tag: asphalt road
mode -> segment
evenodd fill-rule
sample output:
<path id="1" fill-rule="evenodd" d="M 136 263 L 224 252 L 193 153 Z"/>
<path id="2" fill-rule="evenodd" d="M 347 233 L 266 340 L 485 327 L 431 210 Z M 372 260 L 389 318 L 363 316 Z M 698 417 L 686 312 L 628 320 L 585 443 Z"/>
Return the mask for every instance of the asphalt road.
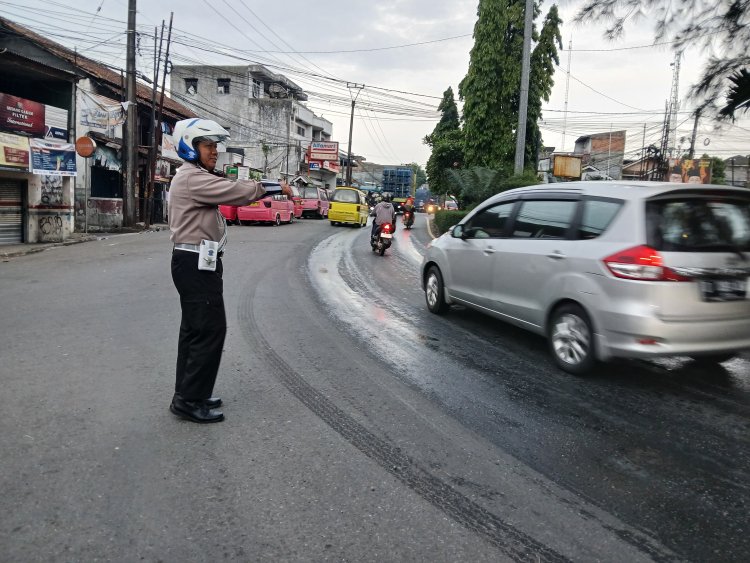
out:
<path id="1" fill-rule="evenodd" d="M 232 227 L 224 268 L 229 331 L 216 392 L 225 399 L 225 423 L 201 426 L 175 419 L 167 410 L 171 395 L 180 304 L 170 279 L 168 233 L 147 232 L 52 249 L 0 263 L 1 340 L 4 410 L 0 425 L 0 544 L 3 561 L 524 561 L 644 561 L 649 560 L 738 561 L 750 558 L 747 514 L 749 495 L 750 362 L 746 356 L 708 373 L 681 359 L 664 362 L 618 362 L 587 378 L 575 378 L 553 368 L 543 340 L 458 307 L 442 318 L 427 313 L 418 281 L 418 265 L 429 237 L 421 214 L 413 231 L 398 230 L 394 246 L 381 258 L 368 250 L 366 229 L 332 227 L 325 221 L 307 220 L 279 227 Z"/>

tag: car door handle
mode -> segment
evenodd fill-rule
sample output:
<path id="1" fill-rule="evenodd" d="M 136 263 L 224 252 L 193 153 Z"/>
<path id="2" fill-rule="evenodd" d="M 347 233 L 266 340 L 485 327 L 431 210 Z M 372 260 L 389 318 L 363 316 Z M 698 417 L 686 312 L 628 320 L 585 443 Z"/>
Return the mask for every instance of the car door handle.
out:
<path id="1" fill-rule="evenodd" d="M 566 255 L 559 251 L 555 251 L 555 252 L 548 254 L 547 253 L 547 257 L 553 259 L 558 260 L 567 258 L 566 257 Z"/>
<path id="2" fill-rule="evenodd" d="M 483 252 L 486 254 L 493 254 L 497 251 L 492 247 L 486 247 Z"/>

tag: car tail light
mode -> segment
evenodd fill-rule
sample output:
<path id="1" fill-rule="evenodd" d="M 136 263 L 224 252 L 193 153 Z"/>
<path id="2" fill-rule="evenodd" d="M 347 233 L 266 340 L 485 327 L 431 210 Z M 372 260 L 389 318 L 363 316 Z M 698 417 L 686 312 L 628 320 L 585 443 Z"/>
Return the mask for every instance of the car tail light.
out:
<path id="1" fill-rule="evenodd" d="M 689 281 L 691 279 L 678 274 L 664 265 L 662 256 L 655 250 L 647 246 L 643 245 L 623 250 L 602 260 L 615 277 L 626 279 L 648 281 Z"/>
<path id="2" fill-rule="evenodd" d="M 263 201 L 263 203 L 266 208 L 270 208 L 272 204 L 271 205 L 271 201 L 265 200 L 267 201 Z"/>

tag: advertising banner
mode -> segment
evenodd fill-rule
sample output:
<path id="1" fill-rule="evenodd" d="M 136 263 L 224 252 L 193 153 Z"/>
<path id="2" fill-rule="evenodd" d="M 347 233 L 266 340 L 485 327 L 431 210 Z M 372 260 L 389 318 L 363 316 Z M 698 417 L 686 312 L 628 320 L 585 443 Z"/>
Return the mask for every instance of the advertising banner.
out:
<path id="1" fill-rule="evenodd" d="M 45 137 L 68 141 L 68 111 L 64 109 L 58 108 L 53 106 L 45 105 L 44 121 L 45 123 Z"/>
<path id="2" fill-rule="evenodd" d="M 311 152 L 330 153 L 337 155 L 339 150 L 338 146 L 338 142 L 326 141 L 313 141 L 310 146 Z"/>
<path id="3" fill-rule="evenodd" d="M 45 133 L 45 106 L 40 103 L 13 96 L 6 94 L 0 93 L 0 128 L 9 131 L 24 133 L 30 136 L 44 137 Z"/>
<path id="4" fill-rule="evenodd" d="M 169 162 L 165 160 L 161 159 L 157 159 L 156 163 L 155 172 L 154 176 L 155 180 L 164 181 L 168 181 L 171 176 L 171 166 Z"/>
<path id="5" fill-rule="evenodd" d="M 340 166 L 338 162 L 330 161 L 323 161 L 322 165 L 323 169 L 328 170 L 332 172 L 338 173 L 340 170 Z"/>
<path id="6" fill-rule="evenodd" d="M 320 170 L 321 168 L 321 162 L 314 161 L 310 161 L 308 167 L 309 165 L 309 170 Z"/>
<path id="7" fill-rule="evenodd" d="M 83 90 L 79 90 L 78 102 L 80 110 L 80 124 L 87 127 L 91 130 L 99 131 L 111 138 L 122 138 L 122 124 L 124 123 L 126 115 L 121 103 L 115 100 L 87 92 Z"/>
<path id="8" fill-rule="evenodd" d="M 669 159 L 670 170 L 669 177 L 669 182 L 676 183 L 707 184 L 711 184 L 712 166 L 712 161 L 709 159 L 677 159 Z"/>
<path id="9" fill-rule="evenodd" d="M 310 156 L 310 160 L 327 161 L 339 161 L 339 157 L 338 153 L 320 152 L 315 151 L 311 151 Z"/>
<path id="10" fill-rule="evenodd" d="M 23 137 L 7 133 L 0 133 L 0 168 L 18 171 L 28 171 L 29 167 L 29 141 L 27 137 Z"/>
<path id="11" fill-rule="evenodd" d="M 162 157 L 167 158 L 174 160 L 180 160 L 176 150 L 176 147 L 173 136 L 163 132 L 162 136 L 161 149 L 161 153 Z"/>
<path id="12" fill-rule="evenodd" d="M 29 139 L 31 156 L 32 170 L 33 174 L 56 176 L 76 176 L 76 160 L 75 145 L 71 143 L 65 143 L 56 141 L 39 139 Z"/>

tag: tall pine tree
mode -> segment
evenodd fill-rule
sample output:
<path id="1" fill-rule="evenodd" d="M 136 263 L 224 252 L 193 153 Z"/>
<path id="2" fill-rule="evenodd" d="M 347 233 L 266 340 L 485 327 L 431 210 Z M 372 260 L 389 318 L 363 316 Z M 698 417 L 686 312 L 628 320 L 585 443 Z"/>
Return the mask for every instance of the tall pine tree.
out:
<path id="1" fill-rule="evenodd" d="M 471 52 L 468 72 L 458 89 L 463 102 L 465 166 L 482 166 L 506 171 L 512 169 L 515 152 L 515 129 L 517 128 L 523 42 L 525 0 L 479 0 L 478 19 L 474 29 L 474 45 Z M 561 23 L 556 6 L 552 6 L 539 33 L 534 25 L 528 105 L 529 110 L 525 152 L 527 166 L 531 167 L 536 161 L 536 152 L 541 142 L 537 121 L 541 114 L 541 103 L 548 100 L 552 88 L 554 65 L 559 63 L 557 48 L 562 47 L 559 27 Z M 541 14 L 539 6 L 535 3 L 534 18 Z"/>
<path id="2" fill-rule="evenodd" d="M 433 149 L 426 165 L 426 171 L 431 191 L 436 194 L 447 194 L 450 186 L 446 173 L 448 169 L 460 166 L 463 161 L 463 139 L 460 127 L 459 113 L 455 100 L 455 96 L 452 88 L 448 87 L 438 108 L 442 115 L 440 120 L 431 134 L 425 137 L 424 142 Z"/>

